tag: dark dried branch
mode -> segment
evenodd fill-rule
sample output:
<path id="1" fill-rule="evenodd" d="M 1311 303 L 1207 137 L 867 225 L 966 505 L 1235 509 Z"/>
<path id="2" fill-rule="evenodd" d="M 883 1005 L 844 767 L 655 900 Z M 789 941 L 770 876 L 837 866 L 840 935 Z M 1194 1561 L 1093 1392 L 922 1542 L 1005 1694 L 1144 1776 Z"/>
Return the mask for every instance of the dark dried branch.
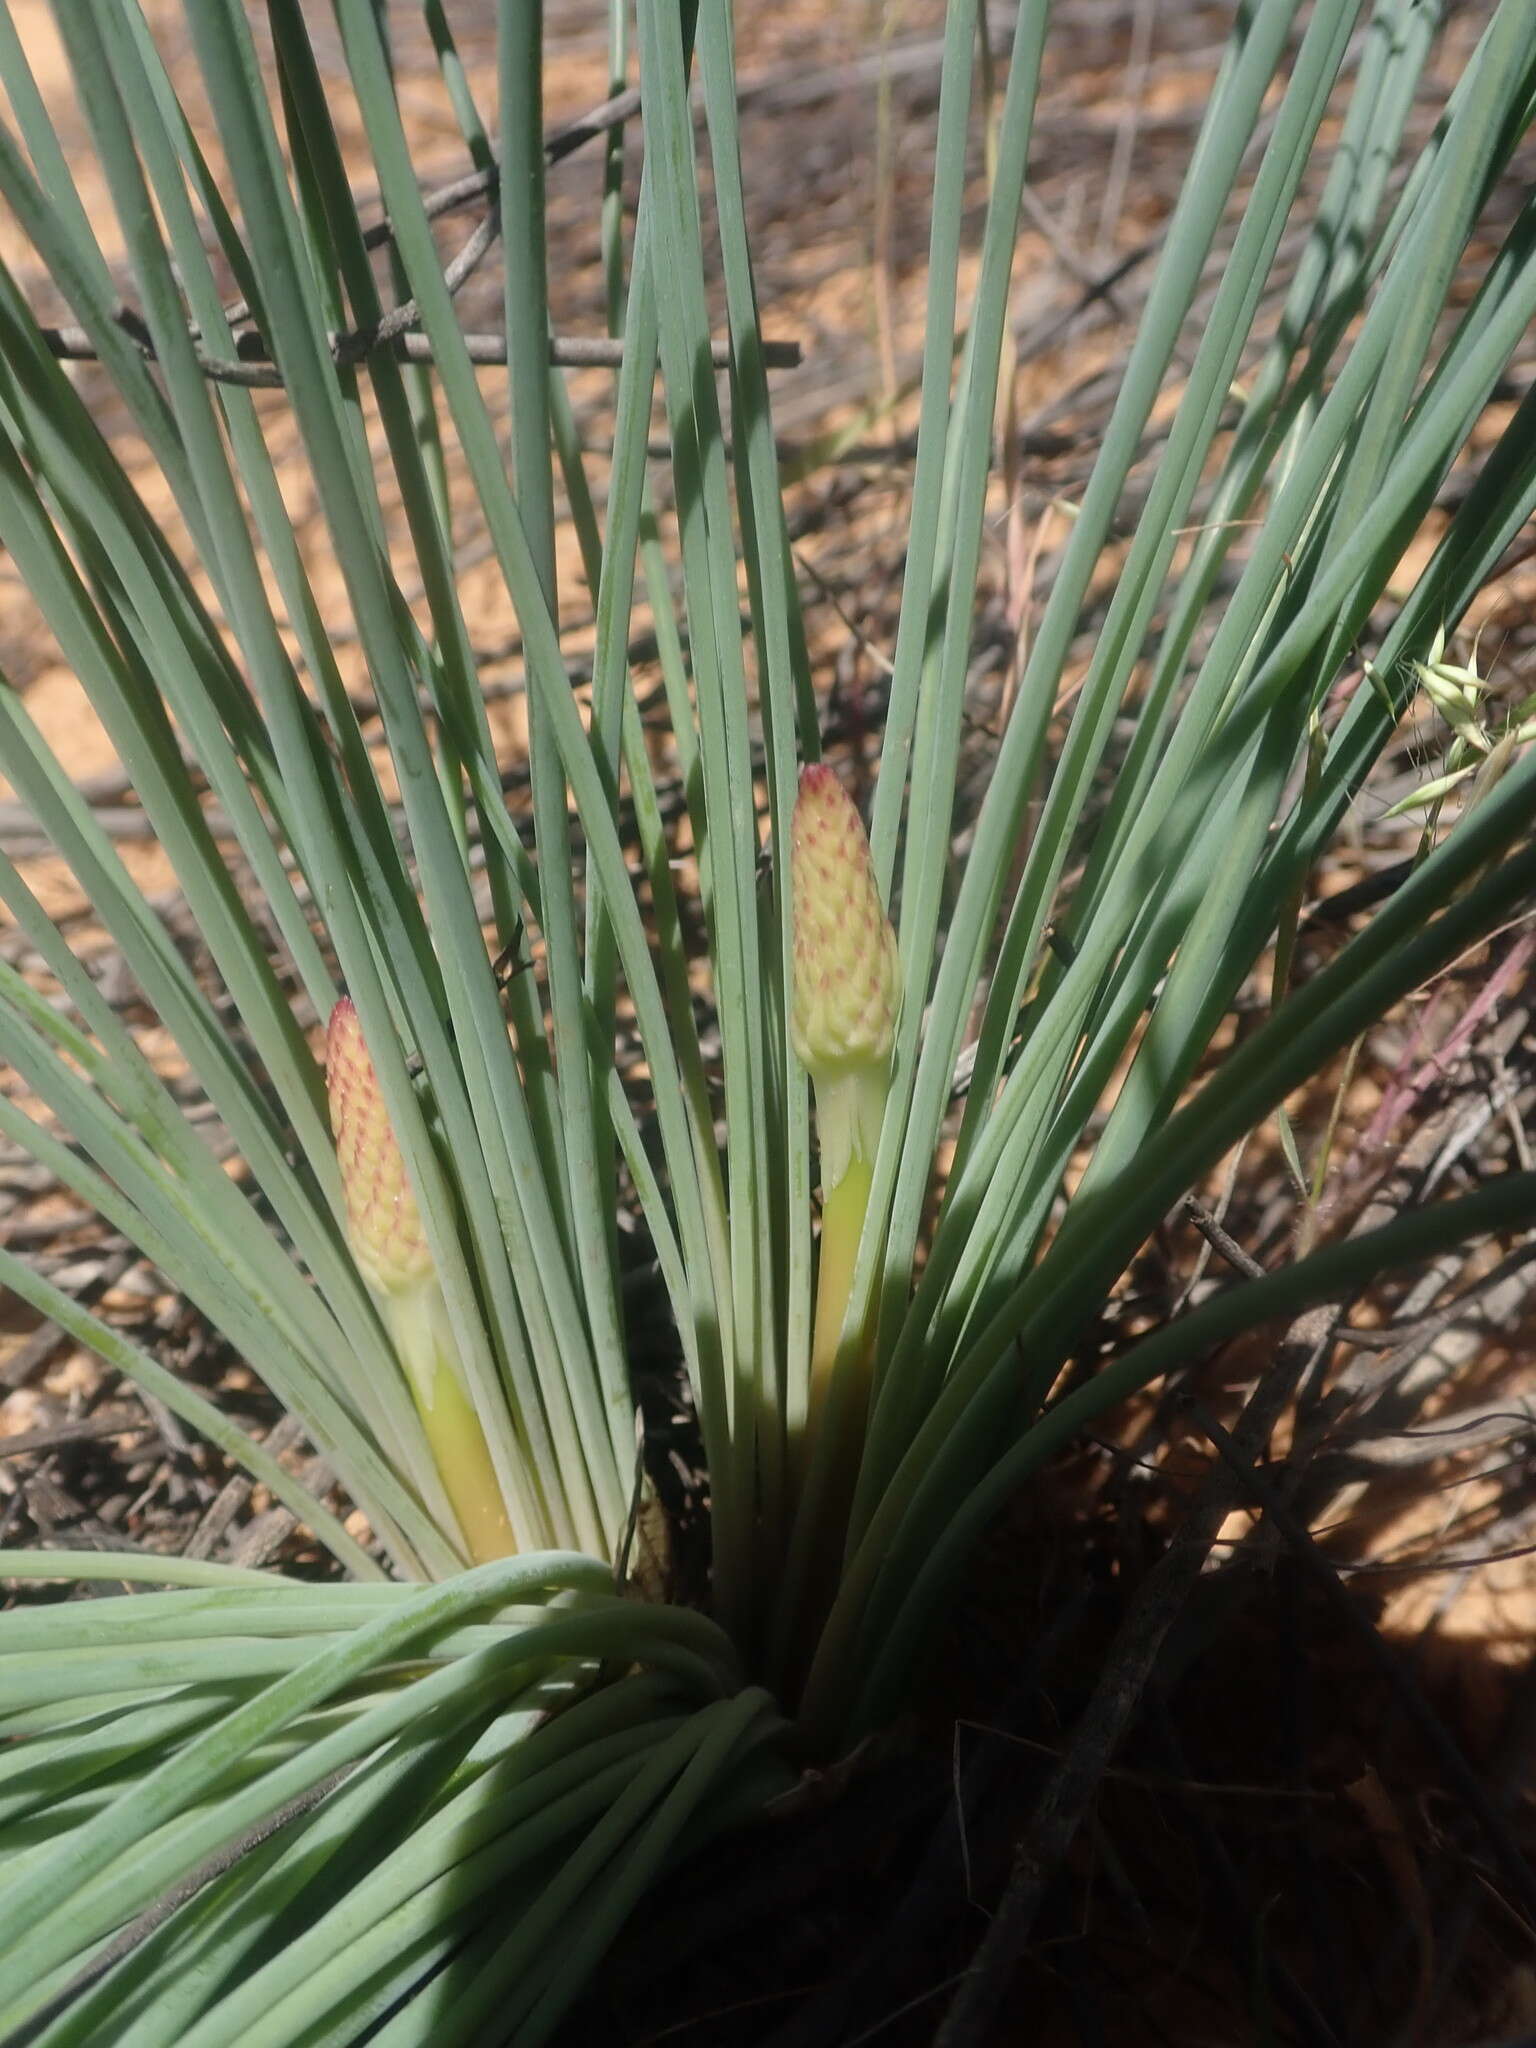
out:
<path id="1" fill-rule="evenodd" d="M 145 1415 L 108 1415 L 83 1417 L 10 1435 L 0 1439 L 0 1459 L 55 1450 L 80 1442 L 104 1438 L 158 1434 L 155 1423 Z"/>
<path id="2" fill-rule="evenodd" d="M 245 1472 L 236 1472 L 229 1478 L 202 1517 L 184 1546 L 182 1554 L 188 1558 L 201 1559 L 213 1557 L 219 1543 L 249 1501 L 253 1487 L 252 1479 Z M 303 1425 L 290 1414 L 280 1418 L 267 1437 L 264 1448 L 273 1456 L 281 1456 L 304 1439 Z"/>
<path id="3" fill-rule="evenodd" d="M 1415 1356 L 1435 1338 L 1461 1318 L 1481 1298 L 1497 1288 L 1536 1257 L 1536 1238 L 1512 1251 L 1491 1270 L 1433 1311 L 1407 1322 L 1390 1323 L 1378 1328 L 1340 1328 L 1340 1340 L 1360 1349 L 1386 1351 L 1413 1345 Z"/>
<path id="4" fill-rule="evenodd" d="M 50 1320 L 44 1320 L 17 1348 L 0 1368 L 0 1392 L 20 1387 L 75 1341 L 68 1332 Z M 92 1273 L 78 1279 L 69 1290 L 82 1305 L 90 1307 L 101 1294 L 117 1284 L 140 1257 L 136 1249 L 123 1244 L 102 1259 Z M 14 1249 L 19 1237 L 18 1225 L 11 1225 L 5 1241 Z M 57 1217 L 53 1228 L 58 1229 Z"/>
<path id="5" fill-rule="evenodd" d="M 639 90 L 630 88 L 552 130 L 545 138 L 545 162 L 553 166 L 587 143 L 632 118 L 640 106 Z M 429 222 L 492 196 L 499 180 L 499 166 L 493 161 L 488 165 L 466 174 L 425 195 L 422 205 Z M 395 240 L 393 224 L 387 216 L 364 231 L 364 248 L 375 250 L 389 246 Z M 225 320 L 234 327 L 250 320 L 253 312 L 248 302 L 240 299 L 225 309 Z"/>
<path id="6" fill-rule="evenodd" d="M 387 349 L 397 360 L 428 364 L 436 359 L 428 337 L 399 329 L 396 316 L 416 317 L 414 303 L 407 303 L 370 330 L 350 330 L 330 336 L 330 355 L 339 368 L 355 367 L 377 351 Z M 279 389 L 285 383 L 261 336 L 250 332 L 239 337 L 240 359 L 217 356 L 197 347 L 197 364 L 210 381 L 246 388 Z M 556 366 L 612 368 L 622 364 L 622 342 L 605 337 L 552 337 L 549 358 Z M 76 325 L 40 329 L 43 343 L 56 358 L 69 361 L 96 361 L 97 353 L 86 330 Z M 483 366 L 505 365 L 507 358 L 506 338 L 501 333 L 465 333 L 464 341 L 472 363 Z M 764 340 L 761 359 L 768 369 L 795 368 L 803 358 L 798 341 Z M 155 360 L 155 351 L 139 317 L 125 307 L 118 312 L 118 322 L 148 360 Z M 730 366 L 729 344 L 723 341 L 713 344 L 712 359 L 717 369 Z"/>
<path id="7" fill-rule="evenodd" d="M 1406 1716 L 1440 1764 L 1450 1791 L 1479 1831 L 1518 1911 L 1528 1920 L 1536 1920 L 1536 1875 L 1502 1814 L 1496 1808 L 1479 1773 L 1470 1764 L 1457 1741 L 1428 1700 L 1408 1660 L 1383 1637 L 1369 1611 L 1356 1600 L 1344 1583 L 1337 1563 L 1330 1559 L 1269 1478 L 1253 1468 L 1242 1447 L 1215 1420 L 1191 1403 L 1200 1426 L 1237 1480 L 1249 1506 L 1255 1507 L 1313 1579 L 1347 1628 L 1364 1646 L 1396 1694 Z"/>
<path id="8" fill-rule="evenodd" d="M 1536 1427 L 1536 1408 L 1507 1400 L 1487 1402 L 1455 1413 L 1437 1425 L 1375 1435 L 1348 1447 L 1346 1468 L 1353 1478 L 1370 1468 L 1400 1469 L 1433 1462 L 1470 1450 L 1529 1436 Z"/>
<path id="9" fill-rule="evenodd" d="M 1020 1843 L 1003 1897 L 936 2037 L 938 2048 L 978 2048 L 987 2040 L 1051 1880 L 1086 1819 L 1095 1792 L 1126 1733 L 1165 1640 L 1203 1568 L 1220 1528 L 1232 1509 L 1283 1408 L 1312 1361 L 1329 1345 L 1335 1312 L 1324 1307 L 1301 1317 L 1248 1401 L 1230 1445 L 1233 1469 L 1212 1468 L 1189 1514 L 1140 1589 L 1104 1661 L 1097 1684 L 1059 1767 L 1052 1773 Z"/>
<path id="10" fill-rule="evenodd" d="M 1194 1196 L 1185 1196 L 1183 1207 L 1186 1215 L 1206 1242 L 1232 1267 L 1246 1278 L 1253 1280 L 1267 1278 L 1267 1269 L 1250 1256 Z"/>

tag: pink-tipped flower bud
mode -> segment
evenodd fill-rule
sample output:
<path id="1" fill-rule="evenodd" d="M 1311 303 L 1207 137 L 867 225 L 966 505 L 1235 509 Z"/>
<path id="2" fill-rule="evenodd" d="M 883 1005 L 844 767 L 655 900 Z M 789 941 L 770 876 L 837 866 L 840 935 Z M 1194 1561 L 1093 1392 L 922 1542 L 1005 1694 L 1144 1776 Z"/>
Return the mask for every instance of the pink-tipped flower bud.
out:
<path id="1" fill-rule="evenodd" d="M 888 1067 L 900 1008 L 900 968 L 895 935 L 882 903 L 863 826 L 856 808 L 831 768 L 819 763 L 803 768 L 791 827 L 791 878 L 793 902 L 793 976 L 791 1034 L 796 1054 L 818 1083 L 854 1066 Z"/>
<path id="2" fill-rule="evenodd" d="M 345 997 L 334 1007 L 327 1031 L 326 1074 L 332 1130 L 335 1137 L 352 1252 L 366 1281 L 382 1295 L 399 1296 L 421 1285 L 435 1270 L 418 1206 L 353 1003 Z"/>

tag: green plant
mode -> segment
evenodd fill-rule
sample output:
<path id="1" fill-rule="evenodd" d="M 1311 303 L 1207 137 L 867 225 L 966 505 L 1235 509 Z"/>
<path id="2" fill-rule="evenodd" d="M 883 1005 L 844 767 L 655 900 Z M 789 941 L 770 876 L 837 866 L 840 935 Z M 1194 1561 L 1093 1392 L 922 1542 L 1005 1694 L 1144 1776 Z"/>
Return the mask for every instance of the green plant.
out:
<path id="1" fill-rule="evenodd" d="M 5 1553 L 15 1578 L 121 1579 L 166 1590 L 8 1613 L 0 1623 L 0 2029 L 49 2045 L 545 2039 L 640 1892 L 688 1850 L 766 1803 L 805 1754 L 839 1755 L 897 1709 L 976 1535 L 1010 1492 L 1085 1422 L 1209 1341 L 1337 1293 L 1395 1262 L 1536 1216 L 1536 1176 L 1521 1175 L 1304 1259 L 1152 1336 L 1070 1394 L 1050 1399 L 1077 1337 L 1184 1190 L 1373 1020 L 1536 889 L 1535 765 L 1517 758 L 1336 962 L 1286 997 L 1238 1052 L 1195 1074 L 1418 682 L 1536 501 L 1535 396 L 1480 457 L 1427 568 L 1380 634 L 1368 680 L 1350 657 L 1536 310 L 1536 199 L 1452 302 L 1486 207 L 1536 102 L 1536 53 L 1522 0 L 1503 0 L 1429 143 L 1392 178 L 1437 17 L 1428 0 L 1256 0 L 1238 12 L 1121 392 L 1020 683 L 952 901 L 937 850 L 948 847 L 1011 267 L 1049 13 L 1020 10 L 997 123 L 979 271 L 957 369 L 954 345 L 978 6 L 947 8 L 912 522 L 867 881 L 846 847 L 885 1009 L 844 1070 L 796 1014 L 789 845 L 801 763 L 816 763 L 817 720 L 772 442 L 725 9 L 640 1 L 637 41 L 647 143 L 627 266 L 620 208 L 603 208 L 614 330 L 623 336 L 602 524 L 559 367 L 550 367 L 537 8 L 500 9 L 500 129 L 474 103 L 438 4 L 423 9 L 505 247 L 510 477 L 409 157 L 381 8 L 334 0 L 362 132 L 388 216 L 390 268 L 426 352 L 396 347 L 299 0 L 268 0 L 276 105 L 236 0 L 186 9 L 219 164 L 181 107 L 135 0 L 65 0 L 55 9 L 117 215 L 138 309 L 127 318 L 7 11 L 0 186 L 176 499 L 189 556 L 173 547 L 98 429 L 15 278 L 0 271 L 0 538 L 51 623 L 176 870 L 214 970 L 196 975 L 136 887 L 12 688 L 0 690 L 0 763 L 94 903 L 239 1163 L 235 1174 L 187 1117 L 13 864 L 0 855 L 0 894 L 36 952 L 32 978 L 0 963 L 0 1047 L 32 1102 L 0 1101 L 0 1120 L 210 1320 L 330 1455 L 378 1548 L 362 1545 L 268 1453 L 7 1251 L 0 1280 L 204 1429 L 304 1518 L 354 1582 L 321 1585 L 180 1560 Z M 711 1616 L 628 1596 L 622 1560 L 642 1493 L 617 1262 L 622 1172 L 662 1274 L 698 1404 L 714 1524 Z M 450 464 L 463 475 L 522 630 L 530 711 L 528 820 L 505 801 L 451 549 Z M 639 566 L 657 612 L 673 734 L 698 852 L 718 1061 L 698 1029 L 688 944 L 626 651 Z M 400 819 L 386 799 L 278 487 L 255 383 L 276 380 L 299 433 L 388 740 Z M 1157 397 L 1237 188 L 1251 182 L 1063 742 L 1050 738 L 1067 652 Z M 316 1029 L 334 1026 L 368 1069 L 370 1143 L 411 1212 L 411 1249 L 386 1271 L 338 1170 Z M 578 706 L 560 649 L 554 467 L 563 480 L 597 617 L 590 702 Z M 690 63 L 701 90 L 729 334 L 728 417 L 713 370 Z M 678 540 L 676 616 L 649 496 L 647 445 L 659 364 Z M 841 1311 L 816 1336 L 810 1052 Z M 1253 338 L 1275 250 L 1300 207 L 1308 227 L 1277 328 Z M 926 1224 L 958 1063 L 982 998 L 969 1087 L 936 1220 Z M 399 496 L 423 606 L 407 601 L 380 480 Z M 618 1056 L 621 1005 L 632 1011 L 648 1079 L 642 1095 Z M 1300 197 L 1331 107 L 1342 125 L 1316 197 Z M 1113 1094 L 1086 1170 L 1061 1199 L 1091 1116 Z M 206 813 L 216 805 L 249 878 L 237 887 Z M 1031 791 L 1047 794 L 1009 894 Z M 622 791 L 641 849 L 640 887 L 620 832 Z"/>

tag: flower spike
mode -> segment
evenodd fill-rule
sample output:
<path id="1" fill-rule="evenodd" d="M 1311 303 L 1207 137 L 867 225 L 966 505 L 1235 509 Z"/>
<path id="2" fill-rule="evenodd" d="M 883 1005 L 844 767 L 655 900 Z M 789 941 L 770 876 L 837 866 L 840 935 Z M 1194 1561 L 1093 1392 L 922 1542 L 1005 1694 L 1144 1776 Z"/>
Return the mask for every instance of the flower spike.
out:
<path id="1" fill-rule="evenodd" d="M 810 1407 L 813 1421 L 822 1404 L 838 1352 L 870 1192 L 873 1163 L 885 1110 L 902 993 L 896 936 L 884 909 L 859 813 L 831 768 L 819 763 L 803 768 L 791 828 L 790 867 L 793 928 L 793 977 L 789 1026 L 793 1048 L 814 1082 L 823 1194 L 823 1218 L 811 1367 Z M 861 1362 L 867 1346 L 861 1332 L 854 1355 Z"/>
<path id="2" fill-rule="evenodd" d="M 436 1463 L 474 1562 L 512 1554 L 515 1548 L 506 1507 L 486 1440 L 465 1380 L 458 1347 L 419 1206 L 353 1003 L 344 997 L 333 1008 L 326 1039 L 326 1083 L 345 1206 L 348 1240 L 359 1270 L 382 1309 Z"/>

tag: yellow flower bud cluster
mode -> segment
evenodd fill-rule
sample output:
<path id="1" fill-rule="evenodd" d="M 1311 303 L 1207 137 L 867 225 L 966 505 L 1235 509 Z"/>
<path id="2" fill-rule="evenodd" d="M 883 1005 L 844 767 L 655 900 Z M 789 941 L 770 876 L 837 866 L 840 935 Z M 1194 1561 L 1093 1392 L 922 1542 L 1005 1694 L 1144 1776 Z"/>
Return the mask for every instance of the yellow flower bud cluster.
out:
<path id="1" fill-rule="evenodd" d="M 819 763 L 803 769 L 791 829 L 791 877 L 793 900 L 793 976 L 791 1032 L 795 1053 L 818 1083 L 854 1066 L 888 1066 L 900 1004 L 900 971 L 895 934 L 885 914 L 860 816 L 832 769 Z"/>
<path id="2" fill-rule="evenodd" d="M 433 1261 L 419 1209 L 353 1003 L 345 997 L 336 1004 L 329 1023 L 326 1045 L 326 1082 L 346 1209 L 349 1241 L 358 1266 L 370 1286 L 383 1295 L 396 1296 L 416 1288 L 433 1274 Z"/>

